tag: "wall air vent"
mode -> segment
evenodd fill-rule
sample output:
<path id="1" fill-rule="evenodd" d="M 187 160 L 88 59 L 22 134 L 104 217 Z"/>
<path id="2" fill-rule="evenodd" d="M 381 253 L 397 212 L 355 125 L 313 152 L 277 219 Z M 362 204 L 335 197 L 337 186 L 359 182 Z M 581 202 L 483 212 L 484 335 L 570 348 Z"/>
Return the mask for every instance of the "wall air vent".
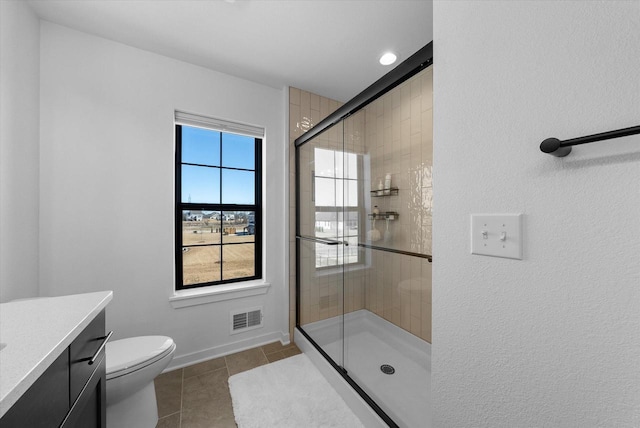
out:
<path id="1" fill-rule="evenodd" d="M 231 334 L 234 334 L 262 327 L 263 325 L 263 314 L 262 307 L 258 307 L 239 311 L 231 312 Z"/>

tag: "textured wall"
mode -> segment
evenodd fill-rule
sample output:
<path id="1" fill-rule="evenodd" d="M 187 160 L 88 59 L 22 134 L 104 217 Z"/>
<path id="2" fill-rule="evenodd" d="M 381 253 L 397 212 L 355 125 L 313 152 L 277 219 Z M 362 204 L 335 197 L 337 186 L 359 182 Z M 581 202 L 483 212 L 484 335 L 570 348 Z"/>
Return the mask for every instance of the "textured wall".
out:
<path id="1" fill-rule="evenodd" d="M 570 156 L 562 159 L 542 154 L 537 147 L 547 137 L 571 138 L 640 124 L 640 1 L 547 2 L 435 1 L 434 6 L 434 252 L 438 257 L 434 265 L 433 366 L 434 427 L 640 427 L 640 135 L 576 147 Z M 524 260 L 514 260 L 470 255 L 470 213 L 520 212 L 524 214 Z"/>
<path id="2" fill-rule="evenodd" d="M 39 156 L 39 81 L 40 77 L 39 62 L 39 21 L 25 1 L 1 1 L 0 6 L 0 194 L 0 303 L 11 299 L 38 296 L 38 276 Z"/>
<path id="3" fill-rule="evenodd" d="M 224 346 L 228 350 L 248 345 L 246 341 L 273 340 L 274 334 L 286 339 L 287 324 L 286 319 L 287 298 L 285 265 L 286 225 L 282 212 L 285 208 L 285 94 L 278 90 L 43 21 L 41 28 L 41 83 L 40 208 L 40 261 L 41 295 L 48 296 L 113 289 L 114 297 L 107 310 L 107 325 L 119 338 L 147 334 L 161 334 L 173 337 L 178 347 L 173 362 L 189 363 L 197 359 L 216 356 Z M 174 309 L 168 301 L 174 293 L 174 149 L 174 109 L 263 126 L 266 131 L 263 155 L 265 170 L 263 209 L 266 222 L 263 257 L 264 279 L 272 285 L 267 294 Z M 264 307 L 264 328 L 230 335 L 230 311 L 248 309 L 256 306 Z"/>

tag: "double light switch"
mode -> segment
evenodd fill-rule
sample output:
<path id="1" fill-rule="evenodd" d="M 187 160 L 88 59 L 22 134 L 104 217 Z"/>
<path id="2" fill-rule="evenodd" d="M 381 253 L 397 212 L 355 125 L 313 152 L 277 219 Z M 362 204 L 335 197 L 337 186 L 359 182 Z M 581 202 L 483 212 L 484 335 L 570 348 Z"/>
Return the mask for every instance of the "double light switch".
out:
<path id="1" fill-rule="evenodd" d="M 522 214 L 471 214 L 471 250 L 472 254 L 484 255 L 516 259 L 522 259 Z"/>

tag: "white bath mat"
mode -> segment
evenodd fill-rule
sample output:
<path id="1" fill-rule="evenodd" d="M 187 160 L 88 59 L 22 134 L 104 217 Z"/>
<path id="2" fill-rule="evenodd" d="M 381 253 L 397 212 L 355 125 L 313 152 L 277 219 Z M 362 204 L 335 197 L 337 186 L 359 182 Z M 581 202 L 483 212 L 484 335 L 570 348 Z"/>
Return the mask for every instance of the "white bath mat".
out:
<path id="1" fill-rule="evenodd" d="M 308 358 L 305 354 L 301 354 L 231 376 L 229 382 L 237 428 L 330 428 L 364 428 L 361 422 Z"/>

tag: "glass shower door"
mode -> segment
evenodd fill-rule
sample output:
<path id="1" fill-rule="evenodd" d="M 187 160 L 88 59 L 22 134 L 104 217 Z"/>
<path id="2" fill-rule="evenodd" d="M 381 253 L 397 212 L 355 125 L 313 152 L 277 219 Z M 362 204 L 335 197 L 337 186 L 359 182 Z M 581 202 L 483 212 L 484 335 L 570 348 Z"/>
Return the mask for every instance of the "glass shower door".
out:
<path id="1" fill-rule="evenodd" d="M 344 261 L 343 367 L 348 375 L 390 420 L 384 420 L 392 427 L 428 427 L 430 394 L 430 351 L 431 289 L 431 227 L 431 129 L 430 124 L 431 70 L 417 75 L 343 119 L 344 137 L 344 212 L 358 212 L 362 223 L 358 224 L 357 242 L 344 248 L 354 248 L 355 255 Z M 350 155 L 360 162 L 351 161 L 352 166 L 348 166 Z M 347 178 L 355 181 L 347 190 Z M 342 241 L 350 238 L 343 233 Z"/>
<path id="2" fill-rule="evenodd" d="M 431 331 L 431 312 L 432 138 L 432 72 L 430 44 L 412 57 L 416 68 L 409 73 L 394 73 L 395 83 L 377 82 L 325 120 L 296 140 L 296 162 L 297 326 L 389 427 L 430 427 Z M 364 105 L 356 104 L 365 99 L 370 100 Z"/>
<path id="3" fill-rule="evenodd" d="M 342 161 L 343 142 L 342 123 L 340 122 L 317 136 L 298 149 L 297 157 L 298 203 L 296 240 L 298 261 L 298 322 L 304 331 L 336 365 L 342 367 L 344 363 L 343 352 L 344 329 L 343 325 L 344 297 L 343 260 L 345 256 L 343 233 L 344 223 Z"/>

